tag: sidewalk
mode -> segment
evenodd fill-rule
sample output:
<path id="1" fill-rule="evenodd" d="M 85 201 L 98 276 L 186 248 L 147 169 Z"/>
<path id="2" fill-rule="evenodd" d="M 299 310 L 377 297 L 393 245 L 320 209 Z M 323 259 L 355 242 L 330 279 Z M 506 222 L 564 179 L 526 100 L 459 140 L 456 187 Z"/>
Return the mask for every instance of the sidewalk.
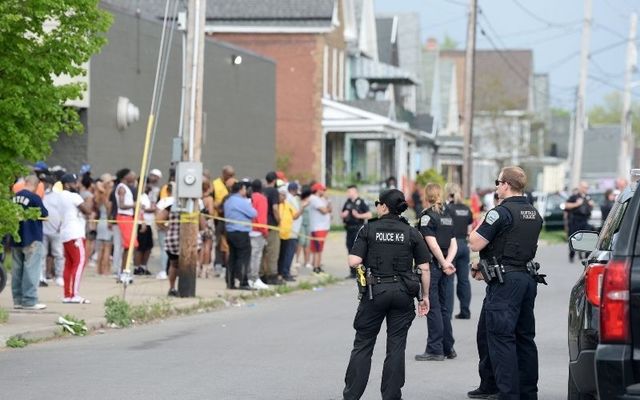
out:
<path id="1" fill-rule="evenodd" d="M 85 321 L 89 330 L 104 328 L 107 324 L 104 315 L 104 304 L 107 297 L 123 295 L 123 286 L 116 283 L 114 278 L 106 276 L 96 276 L 94 267 L 88 267 L 81 282 L 80 291 L 81 295 L 90 300 L 91 304 L 62 304 L 63 289 L 50 282 L 48 287 L 38 288 L 39 302 L 48 305 L 47 309 L 40 311 L 14 310 L 11 296 L 10 277 L 5 288 L 0 295 L 0 306 L 10 312 L 8 323 L 0 324 L 0 348 L 5 348 L 7 339 L 13 336 L 19 336 L 29 340 L 52 338 L 60 334 L 63 330 L 56 323 L 58 317 L 68 314 Z M 126 290 L 126 301 L 132 304 L 141 304 L 149 302 L 169 301 L 172 307 L 186 309 L 195 306 L 202 300 L 206 301 L 251 293 L 246 291 L 226 290 L 224 278 L 198 279 L 196 285 L 197 298 L 179 298 L 167 297 L 168 280 L 158 280 L 153 277 L 141 277 L 135 276 L 133 285 L 128 286 Z M 325 272 L 338 278 L 343 278 L 348 274 L 346 259 L 345 237 L 343 232 L 332 232 L 328 237 L 323 256 L 323 264 Z M 298 279 L 292 286 L 305 281 L 315 282 L 318 278 L 308 269 L 301 267 L 298 271 Z M 159 253 L 156 247 L 149 264 L 152 271 L 159 270 Z"/>

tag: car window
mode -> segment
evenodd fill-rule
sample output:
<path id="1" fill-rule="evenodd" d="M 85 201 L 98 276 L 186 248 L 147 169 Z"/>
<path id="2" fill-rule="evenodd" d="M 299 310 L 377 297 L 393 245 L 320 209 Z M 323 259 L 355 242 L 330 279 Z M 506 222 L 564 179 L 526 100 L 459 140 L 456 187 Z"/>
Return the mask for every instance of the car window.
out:
<path id="1" fill-rule="evenodd" d="M 597 247 L 600 250 L 611 251 L 613 248 L 615 236 L 619 229 L 625 213 L 629 203 L 629 201 L 622 203 L 616 202 L 613 206 L 610 213 L 601 230 Z"/>
<path id="2" fill-rule="evenodd" d="M 564 197 L 558 194 L 552 194 L 547 197 L 547 204 L 546 206 L 547 210 L 551 210 L 558 209 L 562 203 L 563 204 L 566 201 Z"/>

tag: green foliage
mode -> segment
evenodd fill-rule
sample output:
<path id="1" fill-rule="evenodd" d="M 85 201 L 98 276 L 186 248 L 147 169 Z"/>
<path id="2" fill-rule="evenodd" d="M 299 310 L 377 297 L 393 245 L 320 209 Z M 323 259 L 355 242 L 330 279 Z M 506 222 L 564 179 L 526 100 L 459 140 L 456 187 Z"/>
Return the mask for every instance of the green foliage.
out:
<path id="1" fill-rule="evenodd" d="M 8 322 L 9 316 L 9 312 L 4 308 L 0 307 L 0 324 L 3 324 Z"/>
<path id="2" fill-rule="evenodd" d="M 84 336 L 88 333 L 88 329 L 85 321 L 74 316 L 68 314 L 63 317 L 59 318 L 58 324 L 62 326 L 62 334 L 70 334 L 76 336 Z"/>
<path id="3" fill-rule="evenodd" d="M 173 314 L 173 310 L 171 304 L 168 300 L 164 299 L 159 302 L 151 303 L 146 303 L 141 305 L 131 306 L 130 311 L 130 316 L 134 323 L 144 323 L 165 318 Z"/>
<path id="4" fill-rule="evenodd" d="M 107 298 L 105 302 L 105 317 L 108 324 L 114 324 L 119 327 L 127 327 L 132 324 L 131 307 L 126 301 L 121 298 L 117 296 L 112 296 Z"/>
<path id="5" fill-rule="evenodd" d="M 50 153 L 50 145 L 61 133 L 72 134 L 82 130 L 77 111 L 64 105 L 67 100 L 80 98 L 83 88 L 81 84 L 73 83 L 58 86 L 54 85 L 54 75 L 79 76 L 87 73 L 81 66 L 106 43 L 105 33 L 111 24 L 111 15 L 97 7 L 100 0 L 40 0 L 36 1 L 4 0 L 0 2 L 0 94 L 0 130 L 2 137 L 0 144 L 0 236 L 9 233 L 17 237 L 18 220 L 35 215 L 25 215 L 21 207 L 11 202 L 10 186 L 16 177 L 25 173 L 24 164 L 47 158 Z"/>
<path id="6" fill-rule="evenodd" d="M 454 39 L 447 34 L 445 32 L 445 36 L 440 47 L 441 50 L 454 50 L 458 48 L 459 43 Z"/>
<path id="7" fill-rule="evenodd" d="M 603 104 L 592 107 L 588 112 L 589 124 L 621 124 L 623 103 L 621 93 L 617 92 L 612 92 L 605 96 Z M 640 103 L 634 102 L 631 107 L 632 121 L 632 129 L 636 138 L 640 138 Z"/>
<path id="8" fill-rule="evenodd" d="M 559 108 L 551 108 L 551 112 L 553 116 L 562 117 L 569 117 L 571 113 L 568 110 Z"/>
<path id="9" fill-rule="evenodd" d="M 549 230 L 543 229 L 540 234 L 539 239 L 550 244 L 560 244 L 566 242 L 566 233 L 562 230 Z"/>
<path id="10" fill-rule="evenodd" d="M 419 174 L 416 178 L 416 182 L 422 187 L 426 186 L 429 183 L 435 183 L 440 184 L 443 188 L 446 182 L 445 178 L 441 175 L 434 169 L 428 169 Z"/>
<path id="11" fill-rule="evenodd" d="M 27 346 L 29 341 L 19 336 L 12 336 L 6 340 L 6 346 L 10 348 L 23 348 Z"/>

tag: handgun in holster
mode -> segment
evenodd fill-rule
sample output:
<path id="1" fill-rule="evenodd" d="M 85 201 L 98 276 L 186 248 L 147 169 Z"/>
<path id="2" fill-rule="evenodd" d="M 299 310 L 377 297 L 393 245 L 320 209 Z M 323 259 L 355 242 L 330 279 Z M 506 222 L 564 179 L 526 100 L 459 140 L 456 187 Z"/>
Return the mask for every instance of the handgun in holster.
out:
<path id="1" fill-rule="evenodd" d="M 366 272 L 364 266 L 360 265 L 359 264 L 356 268 L 356 279 L 358 290 L 358 297 L 360 300 L 365 293 L 366 293 L 367 289 L 367 284 L 366 275 L 365 277 Z"/>
<path id="2" fill-rule="evenodd" d="M 504 282 L 502 271 L 500 266 L 494 258 L 494 265 L 489 265 L 486 260 L 480 260 L 478 264 L 479 269 L 482 275 L 485 282 L 490 284 L 495 278 L 500 283 Z"/>
<path id="3" fill-rule="evenodd" d="M 368 298 L 369 300 L 373 300 L 373 291 L 372 293 L 373 278 L 372 273 L 370 268 L 366 268 L 366 280 L 367 286 Z"/>
<path id="4" fill-rule="evenodd" d="M 547 275 L 538 273 L 538 271 L 540 268 L 540 264 L 536 262 L 530 261 L 526 265 L 528 273 L 532 276 L 537 283 L 541 283 L 545 285 L 549 285 L 548 284 L 545 279 Z"/>

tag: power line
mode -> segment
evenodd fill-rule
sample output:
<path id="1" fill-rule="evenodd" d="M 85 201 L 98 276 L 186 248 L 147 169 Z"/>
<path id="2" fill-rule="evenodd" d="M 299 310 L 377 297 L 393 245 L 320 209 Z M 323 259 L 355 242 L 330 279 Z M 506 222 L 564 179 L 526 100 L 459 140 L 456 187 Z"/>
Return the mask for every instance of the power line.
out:
<path id="1" fill-rule="evenodd" d="M 566 27 L 567 25 L 574 24 L 582 21 L 580 20 L 578 21 L 556 22 L 549 21 L 539 16 L 521 4 L 519 0 L 513 0 L 516 6 L 521 9 L 521 10 L 532 18 L 550 27 Z"/>
<path id="2" fill-rule="evenodd" d="M 595 23 L 594 26 L 597 29 L 601 29 L 610 33 L 617 37 L 622 39 L 627 40 L 626 36 L 610 28 L 605 25 L 597 23 Z"/>
<path id="3" fill-rule="evenodd" d="M 453 0 L 444 0 L 445 2 L 456 5 L 461 6 L 468 8 L 469 6 L 470 5 L 462 2 L 463 1 Z"/>
<path id="4" fill-rule="evenodd" d="M 507 66 L 522 82 L 531 87 L 540 94 L 548 96 L 550 100 L 558 100 L 548 92 L 540 90 L 534 85 L 530 82 L 529 77 L 522 76 L 520 69 L 513 65 L 510 59 L 504 55 L 504 51 L 498 48 L 493 40 L 485 31 L 479 23 L 478 25 L 481 33 L 487 40 L 491 46 L 503 60 Z"/>

